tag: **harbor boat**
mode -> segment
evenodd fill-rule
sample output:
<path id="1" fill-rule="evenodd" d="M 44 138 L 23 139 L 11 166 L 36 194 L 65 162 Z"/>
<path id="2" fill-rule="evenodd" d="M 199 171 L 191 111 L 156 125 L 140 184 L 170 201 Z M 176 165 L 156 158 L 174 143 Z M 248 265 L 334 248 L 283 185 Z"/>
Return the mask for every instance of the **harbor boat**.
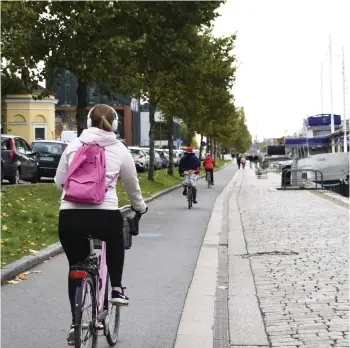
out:
<path id="1" fill-rule="evenodd" d="M 295 180 L 300 181 L 300 175 L 303 180 L 316 181 L 321 181 L 321 176 L 315 177 L 315 173 L 308 170 L 315 170 L 320 171 L 323 175 L 323 183 L 333 183 L 345 178 L 349 173 L 349 153 L 344 151 L 343 138 L 344 140 L 344 129 L 346 129 L 346 137 L 349 137 L 348 123 L 344 126 L 341 122 L 340 115 L 334 115 L 334 122 L 335 132 L 330 133 L 331 118 L 331 114 L 319 114 L 321 115 L 311 116 L 304 120 L 303 132 L 299 138 L 285 138 L 285 144 L 286 152 L 291 154 L 293 158 L 293 168 L 304 170 L 301 174 L 297 174 Z M 336 151 L 332 153 L 332 143 Z"/>

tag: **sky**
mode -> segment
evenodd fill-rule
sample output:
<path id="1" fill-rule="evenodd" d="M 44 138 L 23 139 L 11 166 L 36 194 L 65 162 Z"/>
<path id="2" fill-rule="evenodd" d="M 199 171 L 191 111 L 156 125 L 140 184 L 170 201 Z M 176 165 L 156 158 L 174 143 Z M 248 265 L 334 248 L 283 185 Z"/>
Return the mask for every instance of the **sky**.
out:
<path id="1" fill-rule="evenodd" d="M 329 49 L 330 35 L 332 44 L 332 65 L 333 113 L 343 115 L 342 47 L 344 46 L 346 90 L 346 118 L 350 118 L 350 22 L 349 18 L 350 8 L 350 0 L 229 0 L 218 11 L 222 15 L 214 21 L 214 36 L 224 36 L 237 33 L 235 52 L 237 63 L 236 83 L 233 91 L 236 105 L 244 107 L 250 134 L 260 140 L 294 134 L 300 130 L 303 118 L 322 113 L 331 113 L 330 61 Z"/>

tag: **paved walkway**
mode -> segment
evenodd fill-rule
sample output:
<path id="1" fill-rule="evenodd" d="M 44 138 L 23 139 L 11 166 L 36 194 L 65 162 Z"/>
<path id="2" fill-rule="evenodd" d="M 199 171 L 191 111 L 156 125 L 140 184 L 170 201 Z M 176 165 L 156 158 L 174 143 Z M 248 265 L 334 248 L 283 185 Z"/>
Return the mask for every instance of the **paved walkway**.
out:
<path id="1" fill-rule="evenodd" d="M 231 347 L 239 348 L 274 347 L 284 348 L 301 347 L 315 348 L 332 347 L 349 347 L 349 218 L 348 209 L 327 200 L 309 191 L 277 191 L 281 176 L 270 172 L 267 179 L 257 179 L 253 171 L 248 168 L 239 171 L 235 179 L 229 205 L 230 222 L 228 235 L 229 281 L 229 327 Z"/>
<path id="2" fill-rule="evenodd" d="M 192 280 L 198 256 L 216 198 L 230 181 L 236 170 L 236 166 L 230 166 L 215 173 L 215 186 L 208 190 L 204 179 L 198 182 L 198 204 L 189 210 L 181 188 L 149 203 L 149 211 L 142 219 L 140 226 L 140 236 L 133 238 L 133 247 L 126 253 L 126 259 L 123 285 L 127 286 L 127 293 L 131 300 L 129 307 L 122 310 L 119 341 L 115 347 L 122 348 L 173 348 L 188 288 Z M 30 274 L 27 280 L 17 284 L 1 286 L 1 311 L 2 319 L 1 346 L 5 348 L 59 348 L 66 347 L 66 334 L 71 322 L 67 293 L 67 275 L 68 267 L 65 255 L 60 255 L 36 267 L 41 273 Z M 99 337 L 98 348 L 108 348 L 105 337 Z"/>
<path id="3" fill-rule="evenodd" d="M 310 348 L 349 347 L 348 226 L 349 222 L 348 209 L 308 191 L 276 191 L 281 176 L 272 173 L 265 179 L 258 180 L 252 169 L 241 170 L 233 177 L 236 166 L 231 165 L 216 174 L 215 187 L 207 189 L 203 180 L 199 184 L 199 204 L 189 211 L 180 189 L 149 204 L 150 211 L 142 221 L 142 230 L 126 257 L 125 279 L 132 302 L 128 309 L 123 310 L 119 347 L 148 348 L 263 348 L 272 347 L 285 348 L 306 347 Z M 54 348 L 65 346 L 65 337 L 70 318 L 66 291 L 67 263 L 63 254 L 37 267 L 42 273 L 31 275 L 28 280 L 15 285 L 2 286 L 2 332 L 1 342 L 3 347 L 25 348 L 29 347 Z M 99 347 L 108 347 L 103 336 L 99 341 Z"/>

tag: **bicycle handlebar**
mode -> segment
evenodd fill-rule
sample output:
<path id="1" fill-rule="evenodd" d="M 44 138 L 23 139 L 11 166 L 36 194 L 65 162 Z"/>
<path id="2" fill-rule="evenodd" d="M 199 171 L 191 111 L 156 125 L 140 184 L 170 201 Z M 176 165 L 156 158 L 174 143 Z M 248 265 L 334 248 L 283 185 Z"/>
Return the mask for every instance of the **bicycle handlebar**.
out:
<path id="1" fill-rule="evenodd" d="M 127 217 L 127 221 L 129 226 L 129 233 L 134 236 L 137 236 L 139 233 L 139 222 L 141 218 L 141 216 L 147 212 L 148 211 L 148 207 L 146 207 L 146 211 L 141 213 L 135 210 L 132 206 L 128 205 L 129 206 L 124 206 L 119 209 L 122 210 L 131 209 L 136 214 L 131 218 L 132 217 Z"/>

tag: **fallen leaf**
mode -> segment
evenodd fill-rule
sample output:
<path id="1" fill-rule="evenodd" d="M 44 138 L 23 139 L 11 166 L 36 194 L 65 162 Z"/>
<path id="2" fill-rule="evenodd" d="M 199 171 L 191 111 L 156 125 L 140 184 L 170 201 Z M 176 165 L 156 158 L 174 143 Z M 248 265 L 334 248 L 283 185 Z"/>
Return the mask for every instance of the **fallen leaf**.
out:
<path id="1" fill-rule="evenodd" d="M 27 213 L 28 212 L 24 210 L 20 211 L 23 213 Z"/>
<path id="2" fill-rule="evenodd" d="M 10 203 L 8 203 L 7 206 L 12 207 L 12 204 Z"/>
<path id="3" fill-rule="evenodd" d="M 27 250 L 32 253 L 37 253 L 38 251 L 37 250 L 29 249 Z"/>
<path id="4" fill-rule="evenodd" d="M 23 198 L 20 199 L 23 201 L 25 201 L 25 199 Z"/>
<path id="5" fill-rule="evenodd" d="M 42 271 L 38 270 L 34 270 L 36 271 L 28 271 L 21 273 L 24 275 L 28 275 L 34 273 L 42 273 Z"/>
<path id="6" fill-rule="evenodd" d="M 3 231 L 7 231 L 8 229 L 7 225 L 2 225 L 2 229 Z"/>
<path id="7" fill-rule="evenodd" d="M 46 232 L 46 228 L 42 228 L 41 232 L 42 230 L 42 232 Z"/>
<path id="8" fill-rule="evenodd" d="M 27 277 L 23 274 L 19 274 L 17 277 L 22 280 L 27 280 Z"/>
<path id="9" fill-rule="evenodd" d="M 227 289 L 227 287 L 225 286 L 218 286 L 217 289 L 222 290 Z"/>
<path id="10" fill-rule="evenodd" d="M 4 217 L 8 217 L 8 214 L 4 212 L 5 213 L 2 213 L 3 218 Z"/>
<path id="11" fill-rule="evenodd" d="M 10 281 L 6 281 L 5 283 L 10 284 L 17 284 L 21 281 L 12 280 L 8 280 Z"/>

